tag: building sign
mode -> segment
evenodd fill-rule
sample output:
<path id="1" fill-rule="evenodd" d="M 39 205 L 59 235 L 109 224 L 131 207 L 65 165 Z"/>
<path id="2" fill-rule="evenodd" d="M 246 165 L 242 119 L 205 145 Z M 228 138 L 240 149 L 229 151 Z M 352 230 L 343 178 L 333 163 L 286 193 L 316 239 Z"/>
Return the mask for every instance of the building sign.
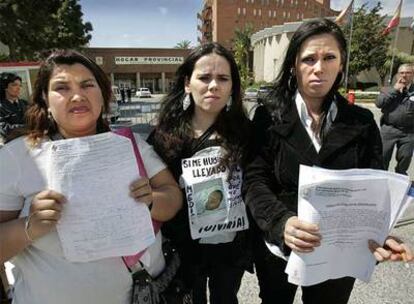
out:
<path id="1" fill-rule="evenodd" d="M 115 64 L 119 65 L 138 64 L 178 64 L 176 65 L 183 63 L 184 59 L 183 57 L 155 57 L 151 56 L 139 57 L 131 57 L 127 56 L 129 57 L 115 57 Z"/>

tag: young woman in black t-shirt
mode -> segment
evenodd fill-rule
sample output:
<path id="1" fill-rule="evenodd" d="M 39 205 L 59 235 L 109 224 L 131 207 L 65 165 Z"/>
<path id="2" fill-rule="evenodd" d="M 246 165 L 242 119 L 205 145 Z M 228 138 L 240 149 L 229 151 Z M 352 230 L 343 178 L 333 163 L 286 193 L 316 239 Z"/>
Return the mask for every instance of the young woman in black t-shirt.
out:
<path id="1" fill-rule="evenodd" d="M 164 225 L 163 233 L 175 243 L 181 256 L 182 264 L 180 273 L 188 288 L 192 291 L 194 303 L 207 303 L 207 278 L 210 294 L 210 303 L 238 303 L 237 296 L 244 270 L 251 268 L 248 252 L 247 240 L 248 222 L 240 191 L 241 185 L 241 165 L 247 154 L 249 138 L 249 122 L 242 107 L 240 78 L 236 63 L 231 53 L 218 43 L 210 43 L 194 49 L 177 71 L 175 85 L 164 100 L 156 129 L 150 136 L 149 141 L 154 147 L 156 151 L 166 162 L 177 181 L 180 181 L 187 198 L 187 203 L 174 219 Z"/>

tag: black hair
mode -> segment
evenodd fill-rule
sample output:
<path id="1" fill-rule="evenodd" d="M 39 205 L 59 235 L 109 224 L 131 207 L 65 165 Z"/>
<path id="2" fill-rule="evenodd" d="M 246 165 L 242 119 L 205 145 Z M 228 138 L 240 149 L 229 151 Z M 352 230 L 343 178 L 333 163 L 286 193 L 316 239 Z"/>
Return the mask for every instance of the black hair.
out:
<path id="1" fill-rule="evenodd" d="M 47 96 L 48 92 L 49 83 L 54 70 L 59 65 L 72 65 L 77 63 L 82 65 L 92 72 L 101 90 L 103 98 L 103 110 L 106 114 L 109 108 L 109 103 L 112 97 L 111 83 L 105 73 L 96 63 L 86 56 L 74 50 L 57 50 L 52 52 L 44 62 L 40 66 L 34 88 L 32 99 L 32 103 L 26 114 L 27 128 L 29 135 L 29 139 L 36 142 L 46 134 L 53 135 L 57 132 L 57 127 L 55 123 L 51 123 L 48 117 L 48 106 L 43 96 Z M 97 133 L 109 131 L 109 127 L 107 122 L 101 115 L 98 119 L 97 124 Z"/>
<path id="2" fill-rule="evenodd" d="M 6 97 L 6 90 L 9 84 L 14 82 L 14 81 L 18 80 L 21 82 L 22 82 L 22 78 L 17 75 L 13 73 L 8 72 L 4 72 L 0 74 L 0 100 L 4 100 Z"/>
<path id="3" fill-rule="evenodd" d="M 198 47 L 193 50 L 178 69 L 176 73 L 175 82 L 171 90 L 163 100 L 153 140 L 154 148 L 164 159 L 169 164 L 182 155 L 185 147 L 188 147 L 194 137 L 193 131 L 191 125 L 191 121 L 194 111 L 194 102 L 191 96 L 191 103 L 188 109 L 184 112 L 182 102 L 186 94 L 184 89 L 187 80 L 191 78 L 196 62 L 202 57 L 213 53 L 224 57 L 230 65 L 232 84 L 232 102 L 228 111 L 224 108 L 219 114 L 214 124 L 220 143 L 225 149 L 227 153 L 224 158 L 224 162 L 230 169 L 241 161 L 247 141 L 247 128 L 248 120 L 243 108 L 241 96 L 241 83 L 238 68 L 232 53 L 218 43 L 208 43 Z"/>
<path id="4" fill-rule="evenodd" d="M 297 88 L 297 80 L 292 74 L 292 70 L 295 66 L 296 58 L 304 42 L 309 38 L 316 35 L 329 34 L 334 37 L 338 44 L 341 56 L 341 61 L 344 67 L 347 60 L 347 43 L 344 34 L 338 25 L 329 19 L 323 18 L 303 22 L 295 32 L 292 37 L 289 44 L 279 73 L 275 80 L 273 88 L 269 94 L 266 101 L 273 119 L 280 120 L 282 115 L 290 105 Z M 328 95 L 331 96 L 339 87 L 344 73 L 341 71 L 338 75 Z M 324 103 L 323 106 L 323 110 L 330 105 Z M 325 100 L 331 100 L 329 97 Z"/>

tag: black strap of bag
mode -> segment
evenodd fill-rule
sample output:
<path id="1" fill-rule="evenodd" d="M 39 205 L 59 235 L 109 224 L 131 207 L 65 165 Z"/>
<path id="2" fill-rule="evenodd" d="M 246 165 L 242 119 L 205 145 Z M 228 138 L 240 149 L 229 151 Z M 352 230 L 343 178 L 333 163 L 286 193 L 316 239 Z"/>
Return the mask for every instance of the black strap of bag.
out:
<path id="1" fill-rule="evenodd" d="M 215 131 L 216 130 L 215 123 L 214 123 L 198 138 L 194 140 L 191 146 L 191 156 L 197 152 L 204 143 L 205 145 L 205 143 Z"/>

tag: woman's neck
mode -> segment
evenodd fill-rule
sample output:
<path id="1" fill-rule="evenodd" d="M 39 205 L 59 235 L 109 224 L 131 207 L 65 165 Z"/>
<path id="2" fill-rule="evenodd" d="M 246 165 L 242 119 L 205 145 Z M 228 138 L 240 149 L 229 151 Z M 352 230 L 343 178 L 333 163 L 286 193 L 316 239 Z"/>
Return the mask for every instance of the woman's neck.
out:
<path id="1" fill-rule="evenodd" d="M 5 96 L 7 100 L 9 100 L 11 102 L 17 102 L 18 100 L 18 96 L 16 97 L 17 96 L 12 96 L 6 92 L 6 96 Z"/>
<path id="2" fill-rule="evenodd" d="M 322 109 L 323 99 L 317 98 L 315 98 L 303 97 L 308 113 L 313 117 L 317 117 L 321 115 Z"/>
<path id="3" fill-rule="evenodd" d="M 197 109 L 195 109 L 194 115 L 193 115 L 191 123 L 192 125 L 192 129 L 196 138 L 200 137 L 215 121 L 217 117 L 217 114 L 212 114 L 204 112 L 197 111 Z"/>

